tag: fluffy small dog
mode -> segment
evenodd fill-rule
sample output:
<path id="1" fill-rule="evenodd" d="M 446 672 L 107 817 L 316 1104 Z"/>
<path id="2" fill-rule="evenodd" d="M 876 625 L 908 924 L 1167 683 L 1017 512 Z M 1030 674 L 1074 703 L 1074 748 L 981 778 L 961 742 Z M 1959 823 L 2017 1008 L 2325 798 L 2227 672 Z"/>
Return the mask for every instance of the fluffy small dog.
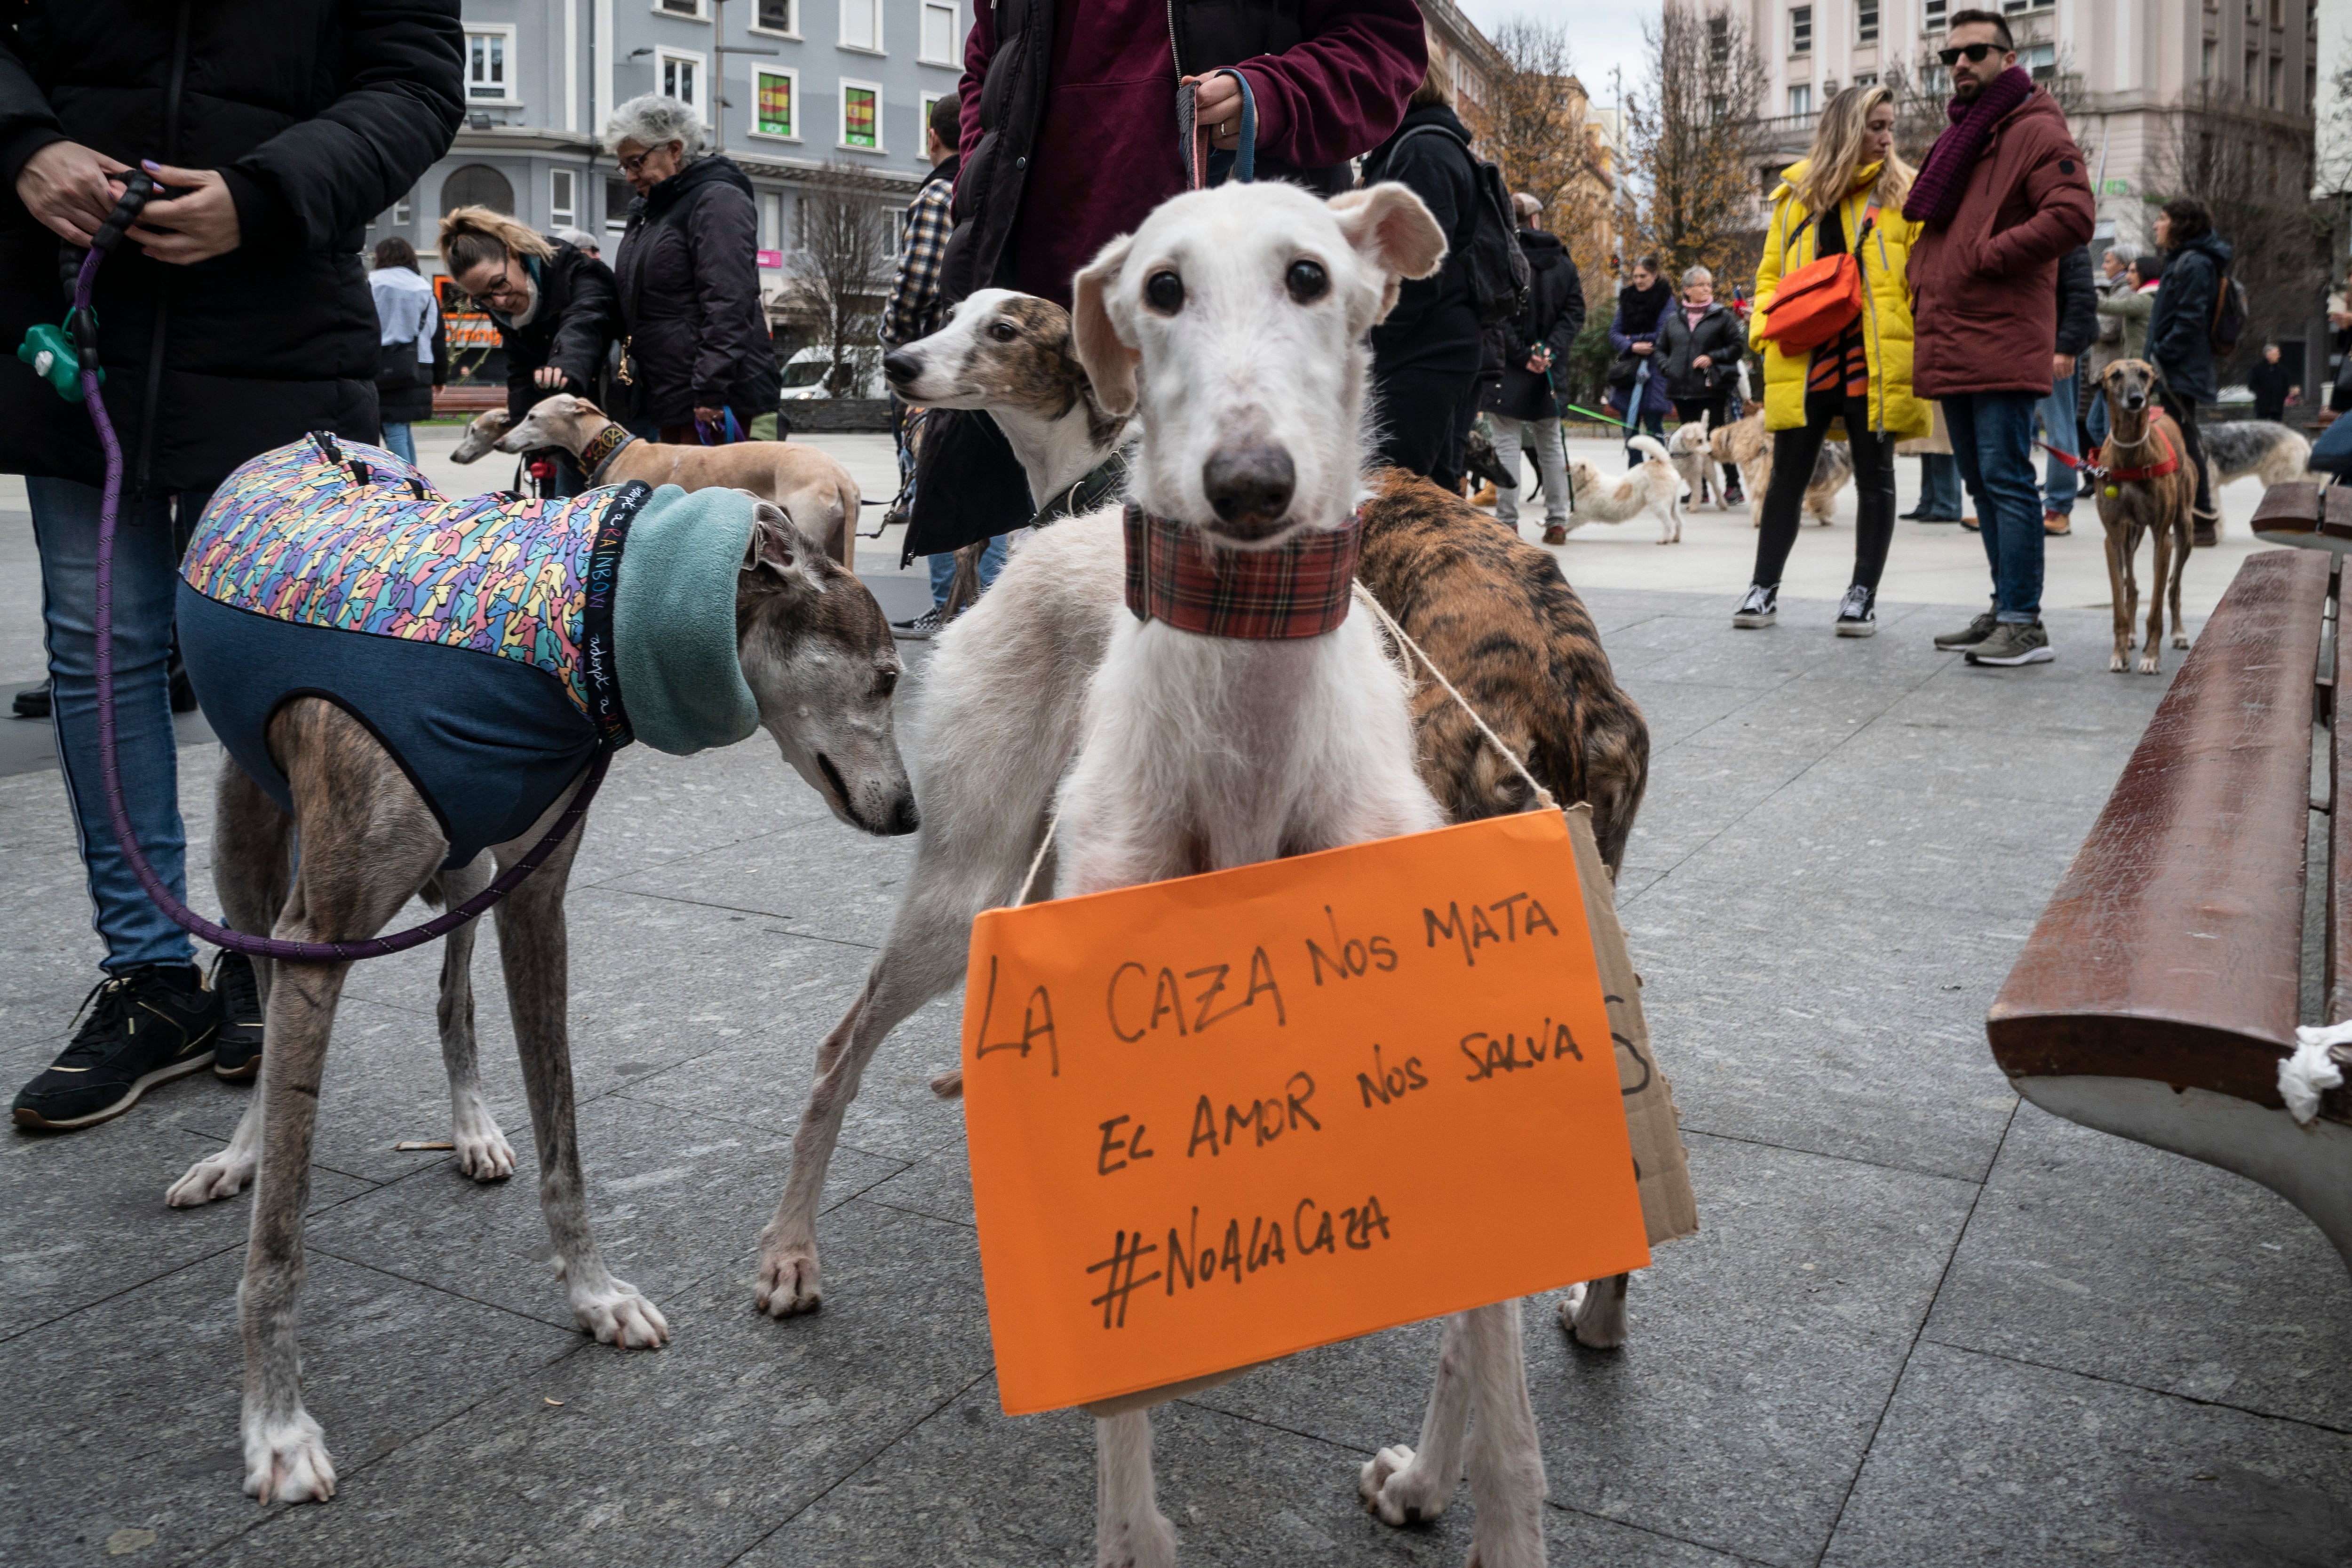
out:
<path id="1" fill-rule="evenodd" d="M 1737 466 L 1750 503 L 1752 524 L 1760 526 L 1760 504 L 1772 478 L 1772 438 L 1765 429 L 1761 408 L 1740 420 L 1717 428 L 1707 435 L 1708 455 L 1717 466 Z M 1843 441 L 1824 442 L 1801 507 L 1825 527 L 1832 521 L 1836 493 L 1853 479 L 1851 450 Z"/>
<path id="2" fill-rule="evenodd" d="M 1681 504 L 1691 489 L 1672 464 L 1666 447 L 1646 434 L 1631 437 L 1627 445 L 1643 454 L 1643 461 L 1633 469 L 1611 479 L 1591 463 L 1580 458 L 1570 464 L 1575 510 L 1570 528 L 1589 522 L 1622 523 L 1644 515 L 1656 517 L 1662 528 L 1661 545 L 1681 541 Z"/>
<path id="3" fill-rule="evenodd" d="M 2311 446 L 2307 438 L 2280 423 L 2261 419 L 2208 425 L 2200 430 L 2213 489 L 2245 477 L 2259 477 L 2265 488 L 2305 477 Z"/>
<path id="4" fill-rule="evenodd" d="M 1694 505 L 1712 489 L 1717 510 L 1728 510 L 1722 481 L 1723 469 L 1712 454 L 1711 429 L 1703 420 L 1683 424 L 1669 434 L 1665 446 L 1669 460 L 1686 486 Z"/>

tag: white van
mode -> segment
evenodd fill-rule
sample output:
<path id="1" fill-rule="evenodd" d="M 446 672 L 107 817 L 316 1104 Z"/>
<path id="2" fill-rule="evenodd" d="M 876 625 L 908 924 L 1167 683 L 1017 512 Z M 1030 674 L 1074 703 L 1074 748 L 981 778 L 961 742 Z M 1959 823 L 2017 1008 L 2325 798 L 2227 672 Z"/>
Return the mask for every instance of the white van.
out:
<path id="1" fill-rule="evenodd" d="M 797 352 L 782 367 L 780 397 L 785 401 L 827 399 L 832 395 L 825 384 L 833 362 L 829 352 L 823 348 L 812 346 Z"/>

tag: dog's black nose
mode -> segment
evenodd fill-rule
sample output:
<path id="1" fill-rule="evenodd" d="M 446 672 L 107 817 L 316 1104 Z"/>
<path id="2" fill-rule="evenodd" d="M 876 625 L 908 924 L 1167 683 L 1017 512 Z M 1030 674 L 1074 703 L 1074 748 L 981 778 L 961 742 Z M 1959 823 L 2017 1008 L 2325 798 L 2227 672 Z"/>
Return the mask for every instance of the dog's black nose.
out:
<path id="1" fill-rule="evenodd" d="M 909 791 L 900 795 L 895 805 L 890 820 L 889 834 L 896 836 L 902 836 L 915 832 L 919 826 L 919 816 L 913 794 Z"/>
<path id="2" fill-rule="evenodd" d="M 922 374 L 923 363 L 920 356 L 899 349 L 886 355 L 883 362 L 883 367 L 886 377 L 894 384 L 906 384 L 917 378 Z"/>
<path id="3" fill-rule="evenodd" d="M 1219 447 L 1206 461 L 1202 475 L 1205 496 L 1220 521 L 1231 526 L 1231 531 L 1245 538 L 1273 531 L 1288 509 L 1296 486 L 1295 466 L 1287 451 L 1272 442 L 1253 440 Z"/>
<path id="4" fill-rule="evenodd" d="M 2146 405 L 2146 397 L 2135 395 L 2126 399 L 2126 406 L 2128 410 L 2137 412 L 2144 408 Z"/>

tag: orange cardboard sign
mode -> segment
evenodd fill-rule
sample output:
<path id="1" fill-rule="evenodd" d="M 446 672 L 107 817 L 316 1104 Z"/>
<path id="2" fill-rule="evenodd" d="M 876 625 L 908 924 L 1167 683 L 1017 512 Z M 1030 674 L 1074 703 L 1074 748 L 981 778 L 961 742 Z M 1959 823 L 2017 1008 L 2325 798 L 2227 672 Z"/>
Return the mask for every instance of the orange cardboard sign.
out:
<path id="1" fill-rule="evenodd" d="M 971 1163 L 1002 1402 L 1011 1415 L 1111 1399 L 1398 1325 L 1644 1266 L 1648 1255 L 1614 1052 L 1569 836 L 1559 813 L 1538 811 L 1201 876 L 982 914 L 972 928 L 962 1053 Z"/>

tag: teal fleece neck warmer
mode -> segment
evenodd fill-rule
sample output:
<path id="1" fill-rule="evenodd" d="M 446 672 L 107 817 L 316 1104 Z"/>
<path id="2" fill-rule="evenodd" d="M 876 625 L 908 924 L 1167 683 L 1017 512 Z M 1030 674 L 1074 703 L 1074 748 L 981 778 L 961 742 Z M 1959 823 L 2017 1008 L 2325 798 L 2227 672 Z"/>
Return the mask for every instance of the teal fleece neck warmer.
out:
<path id="1" fill-rule="evenodd" d="M 614 601 L 614 630 L 622 702 L 635 737 L 658 752 L 684 755 L 744 740 L 759 724 L 757 703 L 741 673 L 737 648 L 736 590 L 751 534 L 754 501 L 740 491 L 716 488 L 689 494 L 675 485 L 659 488 L 632 521 L 621 559 Z"/>

